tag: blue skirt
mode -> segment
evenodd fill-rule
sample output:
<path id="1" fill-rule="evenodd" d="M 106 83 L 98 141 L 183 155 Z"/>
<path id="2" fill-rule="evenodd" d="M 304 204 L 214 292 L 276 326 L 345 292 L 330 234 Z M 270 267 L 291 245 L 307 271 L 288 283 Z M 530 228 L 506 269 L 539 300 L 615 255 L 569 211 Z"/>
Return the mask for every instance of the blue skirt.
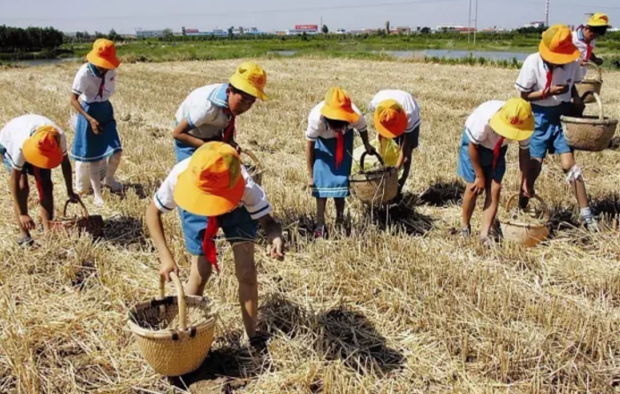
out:
<path id="1" fill-rule="evenodd" d="M 96 162 L 107 158 L 118 152 L 123 151 L 118 133 L 112 105 L 108 100 L 104 102 L 81 103 L 82 108 L 91 116 L 98 121 L 103 130 L 97 134 L 94 133 L 90 124 L 84 116 L 78 114 L 74 140 L 71 155 L 71 159 L 82 162 Z"/>
<path id="2" fill-rule="evenodd" d="M 561 123 L 561 116 L 567 114 L 571 108 L 571 103 L 563 103 L 553 107 L 545 107 L 532 104 L 532 108 L 535 119 L 535 130 L 530 141 L 530 153 L 531 157 L 539 159 L 544 159 L 547 153 L 556 154 L 563 154 L 572 152 L 565 138 Z"/>
<path id="3" fill-rule="evenodd" d="M 344 136 L 345 153 L 341 165 L 337 169 L 335 155 L 337 142 L 337 138 L 329 139 L 318 138 L 315 143 L 314 160 L 313 170 L 314 176 L 314 185 L 312 195 L 318 198 L 345 198 L 350 194 L 349 189 L 349 178 L 351 171 L 353 159 L 352 157 L 354 134 L 350 129 Z"/>
<path id="4" fill-rule="evenodd" d="M 506 171 L 506 154 L 509 146 L 505 146 L 501 148 L 499 157 L 495 168 L 493 168 L 493 160 L 494 154 L 492 150 L 479 145 L 478 150 L 480 157 L 481 166 L 486 180 L 492 179 L 501 184 Z M 469 152 L 469 146 L 470 140 L 466 131 L 463 131 L 459 152 L 457 173 L 461 177 L 468 183 L 474 183 L 476 176 Z"/>

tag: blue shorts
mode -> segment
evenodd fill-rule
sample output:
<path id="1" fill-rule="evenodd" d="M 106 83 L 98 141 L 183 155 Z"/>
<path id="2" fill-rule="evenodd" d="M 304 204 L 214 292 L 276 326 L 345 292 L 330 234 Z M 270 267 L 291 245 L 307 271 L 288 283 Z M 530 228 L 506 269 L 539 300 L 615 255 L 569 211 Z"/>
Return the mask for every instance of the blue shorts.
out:
<path id="1" fill-rule="evenodd" d="M 258 221 L 251 218 L 250 214 L 245 207 L 239 207 L 234 210 L 218 217 L 218 222 L 224 233 L 227 240 L 231 245 L 240 242 L 253 242 L 256 238 L 258 230 Z M 194 256 L 200 256 L 204 255 L 202 245 L 207 224 L 207 217 L 195 215 L 179 208 L 186 248 L 189 253 Z"/>
<path id="2" fill-rule="evenodd" d="M 540 159 L 544 159 L 547 153 L 556 154 L 563 154 L 572 152 L 565 138 L 562 127 L 560 117 L 566 114 L 570 111 L 571 103 L 564 103 L 554 107 L 545 107 L 532 104 L 532 108 L 535 118 L 535 130 L 530 141 L 530 154 L 532 158 Z"/>
<path id="3" fill-rule="evenodd" d="M 493 159 L 494 155 L 492 150 L 482 146 L 478 146 L 481 164 L 485 178 L 486 179 L 492 179 L 498 183 L 501 184 L 506 171 L 506 154 L 508 149 L 507 145 L 500 150 L 500 154 L 495 169 L 493 169 Z M 462 134 L 462 138 L 459 152 L 457 173 L 461 177 L 468 183 L 474 183 L 476 176 L 469 153 L 469 146 L 470 140 L 465 130 Z"/>

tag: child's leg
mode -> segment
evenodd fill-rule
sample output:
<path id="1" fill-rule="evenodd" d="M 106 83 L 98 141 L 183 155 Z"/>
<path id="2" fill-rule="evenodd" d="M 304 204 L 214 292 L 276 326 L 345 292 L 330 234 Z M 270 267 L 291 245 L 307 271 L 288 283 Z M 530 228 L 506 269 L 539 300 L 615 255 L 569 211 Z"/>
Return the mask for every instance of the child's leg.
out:
<path id="1" fill-rule="evenodd" d="M 256 335 L 256 331 L 258 311 L 258 291 L 257 272 L 254 259 L 254 244 L 251 242 L 240 242 L 232 245 L 235 262 L 235 268 L 236 274 L 239 284 L 239 300 L 241 308 L 243 322 L 248 338 L 252 338 Z"/>
<path id="2" fill-rule="evenodd" d="M 43 228 L 46 233 L 49 231 L 49 221 L 53 219 L 54 212 L 54 208 L 53 185 L 51 178 L 51 170 L 38 170 L 40 174 L 41 187 L 42 193 L 39 211 L 42 222 Z"/>
<path id="3" fill-rule="evenodd" d="M 527 174 L 525 174 L 526 180 L 525 180 L 528 184 L 530 191 L 535 190 L 534 186 L 537 179 L 540 175 L 542 171 L 542 159 L 532 157 L 529 162 L 529 170 Z M 521 209 L 525 209 L 529 202 L 529 198 L 525 197 L 526 196 L 521 195 L 519 200 L 519 205 Z"/>
<path id="4" fill-rule="evenodd" d="M 345 198 L 334 198 L 334 201 L 336 209 L 336 224 L 340 224 L 344 223 L 345 200 Z"/>
<path id="5" fill-rule="evenodd" d="M 19 178 L 17 194 L 19 199 L 24 199 L 27 201 L 29 193 L 28 177 L 25 173 L 21 173 Z M 19 209 L 14 202 L 14 212 L 20 233 L 20 239 L 29 238 L 30 236 L 30 232 L 22 226 L 20 219 L 20 213 Z"/>
<path id="6" fill-rule="evenodd" d="M 115 152 L 108 160 L 108 167 L 106 175 L 105 180 L 106 185 L 112 189 L 112 191 L 118 192 L 122 190 L 122 185 L 115 180 L 114 176 L 120 164 L 121 160 L 122 152 Z"/>
<path id="7" fill-rule="evenodd" d="M 462 229 L 470 229 L 471 225 L 471 218 L 475 209 L 477 199 L 477 195 L 473 192 L 473 183 L 466 183 L 466 187 L 465 192 L 463 199 L 462 212 Z"/>
<path id="8" fill-rule="evenodd" d="M 317 225 L 325 225 L 325 212 L 327 199 L 325 198 L 318 198 L 317 196 Z"/>
<path id="9" fill-rule="evenodd" d="M 94 193 L 95 201 L 95 205 L 103 205 L 104 201 L 101 195 L 101 183 L 100 170 L 101 160 L 96 162 L 90 162 L 89 165 L 90 182 Z"/>
<path id="10" fill-rule="evenodd" d="M 562 170 L 563 168 L 564 173 L 569 174 L 573 170 L 574 174 L 569 181 L 580 208 L 588 208 L 588 200 L 585 185 L 583 178 L 580 173 L 581 171 L 576 164 L 573 153 L 565 153 L 560 155 Z"/>
<path id="11" fill-rule="evenodd" d="M 89 164 L 84 162 L 79 161 L 75 161 L 75 183 L 74 188 L 76 193 L 83 194 L 87 192 L 91 189 L 90 183 Z"/>
<path id="12" fill-rule="evenodd" d="M 489 236 L 489 232 L 494 222 L 496 216 L 500 201 L 501 184 L 492 179 L 490 182 L 487 182 L 485 193 L 485 200 L 480 238 L 484 240 Z"/>
<path id="13" fill-rule="evenodd" d="M 209 279 L 212 273 L 212 266 L 207 260 L 205 256 L 192 256 L 191 263 L 190 275 L 185 286 L 185 291 L 187 295 L 203 296 L 205 286 Z"/>

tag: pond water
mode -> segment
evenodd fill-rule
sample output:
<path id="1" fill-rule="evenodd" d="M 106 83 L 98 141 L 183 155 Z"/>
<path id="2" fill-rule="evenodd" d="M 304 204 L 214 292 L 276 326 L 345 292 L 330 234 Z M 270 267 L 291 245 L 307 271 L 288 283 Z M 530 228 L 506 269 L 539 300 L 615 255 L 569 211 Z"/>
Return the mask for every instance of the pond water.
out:
<path id="1" fill-rule="evenodd" d="M 80 58 L 63 58 L 59 59 L 43 59 L 25 60 L 15 61 L 14 63 L 18 65 L 27 66 L 39 66 L 59 64 L 67 63 L 72 62 L 77 62 L 81 60 Z"/>
<path id="2" fill-rule="evenodd" d="M 523 62 L 529 55 L 529 53 L 517 52 L 485 51 L 446 50 L 414 50 L 412 51 L 370 51 L 370 53 L 389 55 L 399 59 L 422 59 L 426 57 L 433 57 L 453 59 L 463 59 L 472 56 L 475 58 L 483 58 L 494 61 L 503 60 L 511 61 L 514 57 L 515 60 Z M 294 56 L 298 51 L 269 51 L 268 54 L 275 54 L 286 57 Z"/>

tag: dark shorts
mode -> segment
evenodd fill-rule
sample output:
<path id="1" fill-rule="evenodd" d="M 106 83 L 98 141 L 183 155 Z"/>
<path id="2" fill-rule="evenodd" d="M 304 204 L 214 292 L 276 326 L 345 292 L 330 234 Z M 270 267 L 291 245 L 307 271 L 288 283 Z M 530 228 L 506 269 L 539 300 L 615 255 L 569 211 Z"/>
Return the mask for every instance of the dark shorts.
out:
<path id="1" fill-rule="evenodd" d="M 419 147 L 420 126 L 418 126 L 410 133 L 404 134 L 394 139 L 394 140 L 399 146 L 403 146 L 404 140 L 406 136 L 410 138 L 411 144 L 411 150 L 415 149 Z"/>

